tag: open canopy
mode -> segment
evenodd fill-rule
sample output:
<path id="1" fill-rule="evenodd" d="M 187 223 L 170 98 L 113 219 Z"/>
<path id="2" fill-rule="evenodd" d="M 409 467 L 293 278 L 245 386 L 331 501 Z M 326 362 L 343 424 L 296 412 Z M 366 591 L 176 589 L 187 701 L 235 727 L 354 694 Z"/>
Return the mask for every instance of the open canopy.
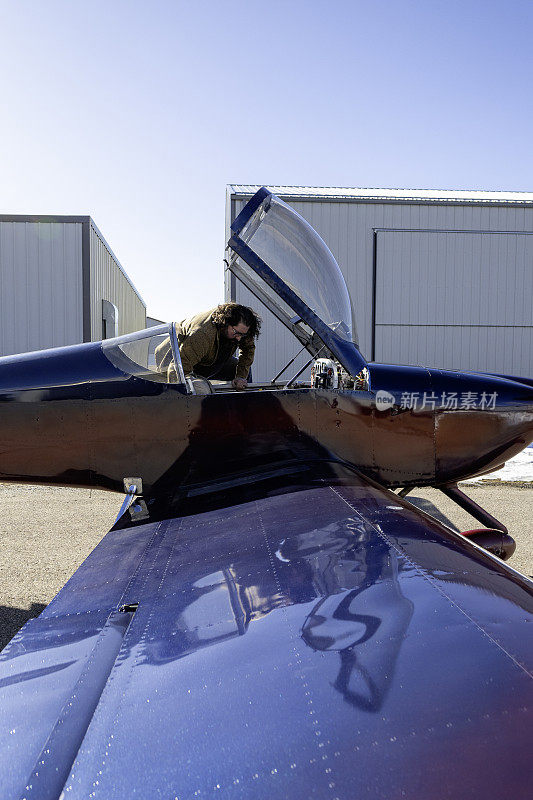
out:
<path id="1" fill-rule="evenodd" d="M 350 299 L 343 276 L 333 255 L 315 230 L 296 212 L 265 188 L 261 188 L 246 205 L 231 226 L 232 234 L 228 244 L 235 254 L 228 268 L 286 325 L 314 356 L 333 356 L 354 377 L 367 365 L 358 348 L 356 334 L 352 326 L 352 315 Z"/>

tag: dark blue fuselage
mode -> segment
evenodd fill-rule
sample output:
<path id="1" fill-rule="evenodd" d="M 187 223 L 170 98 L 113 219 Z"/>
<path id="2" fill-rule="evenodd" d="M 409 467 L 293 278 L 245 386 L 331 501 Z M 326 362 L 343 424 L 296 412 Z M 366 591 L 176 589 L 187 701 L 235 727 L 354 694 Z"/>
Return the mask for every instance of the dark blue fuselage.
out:
<path id="1" fill-rule="evenodd" d="M 106 358 L 99 342 L 0 360 L 0 477 L 4 480 L 24 480 L 123 488 L 123 477 L 139 474 L 149 489 L 171 473 L 184 479 L 183 470 L 211 473 L 210 480 L 217 480 L 218 472 L 253 470 L 266 461 L 331 457 L 349 463 L 386 486 L 441 485 L 497 468 L 533 440 L 533 388 L 525 383 L 492 376 L 373 364 L 369 365 L 372 391 L 319 390 L 303 388 L 221 393 L 205 396 L 186 394 L 186 385 L 155 382 L 124 373 Z"/>

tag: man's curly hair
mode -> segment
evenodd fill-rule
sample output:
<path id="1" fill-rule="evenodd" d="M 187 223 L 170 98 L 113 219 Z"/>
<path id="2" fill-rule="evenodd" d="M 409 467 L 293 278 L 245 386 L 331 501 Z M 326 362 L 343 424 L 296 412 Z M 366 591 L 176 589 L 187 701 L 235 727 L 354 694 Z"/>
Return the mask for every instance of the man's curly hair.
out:
<path id="1" fill-rule="evenodd" d="M 246 338 L 257 338 L 260 334 L 261 324 L 262 320 L 254 310 L 248 307 L 232 302 L 217 305 L 217 307 L 210 317 L 217 328 L 222 329 L 229 325 L 236 326 L 241 322 L 249 328 Z"/>

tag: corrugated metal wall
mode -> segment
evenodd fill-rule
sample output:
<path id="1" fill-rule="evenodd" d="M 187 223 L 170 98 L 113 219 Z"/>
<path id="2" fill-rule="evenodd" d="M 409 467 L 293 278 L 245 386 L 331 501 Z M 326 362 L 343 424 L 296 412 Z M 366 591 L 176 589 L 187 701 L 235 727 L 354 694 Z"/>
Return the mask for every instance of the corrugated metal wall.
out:
<path id="1" fill-rule="evenodd" d="M 90 337 L 92 341 L 102 339 L 102 301 L 107 300 L 117 306 L 119 311 L 118 328 L 118 336 L 146 328 L 146 306 L 138 294 L 98 230 L 91 220 L 90 233 Z"/>
<path id="2" fill-rule="evenodd" d="M 376 360 L 405 363 L 405 353 L 409 354 L 409 364 L 436 364 L 440 367 L 502 372 L 529 375 L 533 373 L 533 337 L 532 314 L 533 284 L 533 234 L 511 233 L 381 231 L 377 233 L 376 306 Z"/>
<path id="3" fill-rule="evenodd" d="M 82 340 L 82 223 L 59 222 L 0 221 L 0 355 L 6 355 L 75 343 Z"/>
<path id="4" fill-rule="evenodd" d="M 523 234 L 533 232 L 533 204 L 523 206 L 435 202 L 363 201 L 352 199 L 286 199 L 317 230 L 332 251 L 346 279 L 354 307 L 361 350 L 370 361 L 374 349 L 376 360 L 395 363 L 422 363 L 433 367 L 503 371 L 533 376 L 531 349 L 533 335 L 532 286 L 533 260 L 532 238 Z M 256 307 L 265 318 L 264 333 L 259 340 L 254 378 L 270 379 L 285 357 L 298 351 L 298 342 L 236 282 L 227 280 L 226 296 Z M 233 219 L 246 202 L 229 194 Z"/>

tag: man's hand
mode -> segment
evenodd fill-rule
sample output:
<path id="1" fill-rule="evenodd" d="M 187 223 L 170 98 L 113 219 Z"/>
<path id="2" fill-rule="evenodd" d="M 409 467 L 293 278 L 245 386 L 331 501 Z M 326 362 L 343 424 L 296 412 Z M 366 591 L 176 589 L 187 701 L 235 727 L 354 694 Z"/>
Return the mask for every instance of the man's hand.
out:
<path id="1" fill-rule="evenodd" d="M 233 387 L 237 390 L 240 391 L 244 390 L 247 388 L 248 384 L 246 380 L 242 378 L 234 378 L 232 382 Z"/>

